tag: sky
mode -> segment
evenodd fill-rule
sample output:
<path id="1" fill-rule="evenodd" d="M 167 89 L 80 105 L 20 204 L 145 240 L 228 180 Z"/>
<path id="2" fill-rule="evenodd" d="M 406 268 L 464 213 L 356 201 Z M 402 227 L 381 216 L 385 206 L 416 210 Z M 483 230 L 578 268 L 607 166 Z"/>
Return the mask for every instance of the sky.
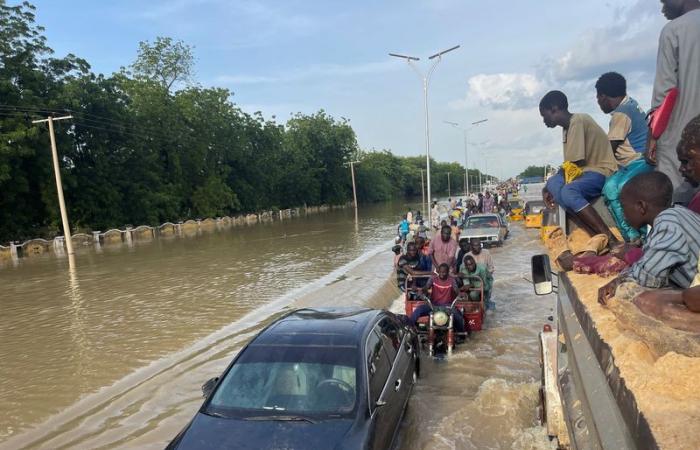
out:
<path id="1" fill-rule="evenodd" d="M 561 130 L 546 129 L 536 108 L 543 93 L 556 88 L 569 95 L 570 111 L 590 113 L 606 131 L 609 119 L 600 111 L 595 100 L 595 81 L 604 71 L 620 71 L 628 80 L 628 91 L 645 110 L 649 107 L 659 32 L 665 23 L 660 2 L 653 0 L 513 0 L 487 1 L 465 0 L 127 0 L 36 0 L 37 22 L 45 27 L 49 44 L 59 56 L 70 52 L 87 60 L 95 72 L 109 74 L 134 62 L 139 42 L 165 35 L 194 46 L 196 81 L 203 86 L 225 87 L 232 91 L 232 100 L 246 112 L 260 112 L 283 123 L 295 112 L 312 113 L 322 109 L 337 118 L 348 118 L 364 151 L 387 149 L 398 155 L 425 155 L 425 118 L 421 78 L 402 60 L 390 57 L 388 52 L 418 56 L 417 68 L 426 74 L 432 62 L 426 57 L 459 44 L 460 48 L 445 55 L 436 67 L 429 85 L 431 156 L 440 161 L 465 163 L 464 134 L 444 121 L 455 122 L 468 127 L 468 165 L 502 178 L 516 175 L 527 166 L 562 163 Z M 468 124 L 484 119 L 488 121 L 473 128 Z"/>

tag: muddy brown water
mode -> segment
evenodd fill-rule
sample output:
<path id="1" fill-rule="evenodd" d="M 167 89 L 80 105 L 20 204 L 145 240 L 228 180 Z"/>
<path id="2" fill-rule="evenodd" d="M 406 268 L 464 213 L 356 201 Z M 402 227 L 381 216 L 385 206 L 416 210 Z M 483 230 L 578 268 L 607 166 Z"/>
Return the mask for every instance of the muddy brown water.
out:
<path id="1" fill-rule="evenodd" d="M 403 203 L 362 208 L 358 227 L 349 209 L 281 222 L 244 227 L 187 238 L 155 241 L 130 248 L 118 247 L 78 251 L 74 272 L 69 270 L 67 260 L 51 255 L 0 268 L 0 448 L 163 448 L 192 416 L 202 402 L 200 387 L 205 380 L 220 373 L 240 349 L 260 328 L 297 305 L 350 304 L 402 309 L 388 280 L 392 256 L 388 250 Z M 505 247 L 493 250 L 497 271 L 494 297 L 498 304 L 497 312 L 487 320 L 488 329 L 461 346 L 448 362 L 425 361 L 423 375 L 411 398 L 396 446 L 402 449 L 435 448 L 551 448 L 542 428 L 537 425 L 536 412 L 539 372 L 537 334 L 553 307 L 554 298 L 536 297 L 523 277 L 527 275 L 529 256 L 542 250 L 535 233 L 516 225 Z"/>

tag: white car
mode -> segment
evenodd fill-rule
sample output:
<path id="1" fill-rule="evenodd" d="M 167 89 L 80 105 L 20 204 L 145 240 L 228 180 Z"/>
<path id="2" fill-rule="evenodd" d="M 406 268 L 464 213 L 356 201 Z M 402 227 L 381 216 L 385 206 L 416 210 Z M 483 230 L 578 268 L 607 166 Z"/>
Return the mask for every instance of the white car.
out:
<path id="1" fill-rule="evenodd" d="M 479 238 L 484 246 L 502 246 L 509 232 L 507 225 L 499 214 L 490 214 L 476 214 L 471 216 L 466 219 L 462 233 L 460 234 L 460 238 Z"/>

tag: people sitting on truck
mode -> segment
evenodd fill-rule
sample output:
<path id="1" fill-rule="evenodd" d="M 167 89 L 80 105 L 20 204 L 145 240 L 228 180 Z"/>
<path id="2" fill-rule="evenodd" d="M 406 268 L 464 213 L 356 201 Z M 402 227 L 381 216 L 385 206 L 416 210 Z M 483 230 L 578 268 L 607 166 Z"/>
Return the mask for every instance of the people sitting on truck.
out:
<path id="1" fill-rule="evenodd" d="M 409 242 L 407 245 L 405 254 L 400 256 L 397 263 L 396 272 L 397 287 L 403 292 L 405 292 L 407 280 L 410 274 L 411 277 L 427 276 L 431 274 L 431 272 L 422 270 L 421 263 L 421 259 L 415 242 Z M 416 285 L 415 280 L 409 282 L 409 287 L 412 287 Z"/>
<path id="2" fill-rule="evenodd" d="M 433 306 L 450 306 L 459 294 L 459 288 L 457 284 L 456 278 L 450 275 L 450 266 L 443 262 L 438 268 L 438 273 L 433 275 L 427 282 L 423 288 L 416 289 L 419 294 L 423 294 L 427 291 L 431 291 L 429 297 Z M 433 309 L 427 304 L 422 304 L 412 311 L 411 320 L 415 326 L 420 317 L 429 315 Z M 454 328 L 457 332 L 465 332 L 465 327 L 464 319 L 461 313 L 453 314 Z"/>
<path id="3" fill-rule="evenodd" d="M 677 157 L 680 163 L 679 171 L 681 175 L 693 188 L 698 189 L 700 186 L 700 115 L 690 121 L 685 127 L 682 133 L 681 140 L 677 148 Z M 700 214 L 700 190 L 698 190 L 687 205 L 688 209 Z"/>
<path id="4" fill-rule="evenodd" d="M 700 253 L 700 215 L 684 207 L 672 205 L 673 187 L 670 178 L 661 172 L 650 172 L 633 177 L 622 189 L 621 199 L 625 215 L 631 226 L 638 229 L 647 225 L 652 227 L 645 244 L 642 257 L 629 268 L 599 290 L 598 299 L 603 304 L 615 295 L 617 287 L 624 281 L 632 281 L 645 288 L 689 288 L 698 270 L 698 257 Z"/>
<path id="5" fill-rule="evenodd" d="M 602 75 L 596 83 L 597 99 L 599 106 L 604 113 L 611 115 L 608 136 L 613 152 L 619 166 L 618 170 L 606 179 L 602 192 L 609 209 L 625 242 L 641 242 L 641 232 L 630 227 L 624 216 L 619 198 L 621 188 L 628 180 L 641 173 L 653 171 L 653 167 L 645 161 L 642 155 L 646 150 L 647 139 L 649 130 L 646 119 L 646 114 L 634 99 L 627 95 L 625 77 L 615 72 L 610 72 Z"/>
<path id="6" fill-rule="evenodd" d="M 485 266 L 481 264 L 477 264 L 473 256 L 469 255 L 465 255 L 458 275 L 463 281 L 462 291 L 467 292 L 470 300 L 475 301 L 480 301 L 481 293 L 480 291 L 483 285 L 484 300 L 490 298 L 493 282 L 492 277 Z"/>
<path id="7" fill-rule="evenodd" d="M 452 231 L 450 226 L 445 224 L 441 228 L 440 237 L 432 240 L 430 246 L 429 253 L 432 259 L 433 267 L 438 267 L 443 263 L 447 264 L 453 274 L 456 266 L 456 254 L 458 249 L 458 245 L 456 241 L 452 239 L 451 235 Z"/>
<path id="8" fill-rule="evenodd" d="M 470 238 L 470 252 L 465 256 L 471 256 L 476 262 L 476 263 L 484 266 L 490 276 L 491 280 L 493 280 L 493 275 L 495 271 L 495 268 L 492 257 L 489 250 L 482 248 L 482 244 L 480 238 Z M 496 308 L 495 302 L 492 301 L 490 297 L 491 292 L 489 290 L 489 296 L 485 297 L 486 309 L 492 310 Z"/>
<path id="9" fill-rule="evenodd" d="M 607 177 L 617 170 L 617 164 L 607 135 L 597 124 L 592 117 L 586 114 L 573 114 L 568 111 L 568 100 L 565 94 L 559 91 L 550 91 L 542 99 L 539 106 L 540 113 L 547 127 L 552 128 L 559 126 L 563 129 L 563 148 L 564 164 L 557 174 L 548 180 L 543 191 L 543 199 L 550 208 L 557 204 L 569 211 L 591 236 L 602 234 L 607 235 L 609 243 L 615 245 L 619 242 L 590 203 L 600 196 Z"/>

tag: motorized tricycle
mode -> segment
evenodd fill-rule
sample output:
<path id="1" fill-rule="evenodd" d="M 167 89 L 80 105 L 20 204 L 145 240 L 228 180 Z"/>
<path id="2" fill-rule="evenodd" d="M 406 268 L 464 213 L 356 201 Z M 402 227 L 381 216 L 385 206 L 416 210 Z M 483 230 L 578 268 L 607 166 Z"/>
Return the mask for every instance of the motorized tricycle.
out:
<path id="1" fill-rule="evenodd" d="M 413 286 L 414 282 L 431 277 L 427 276 L 409 277 L 406 282 L 405 295 L 405 313 L 410 318 L 415 309 L 424 304 L 429 305 L 431 310 L 430 314 L 419 318 L 416 325 L 419 338 L 421 342 L 427 349 L 430 356 L 435 356 L 439 354 L 451 354 L 458 338 L 465 338 L 471 333 L 482 329 L 485 311 L 483 285 L 483 281 L 479 276 L 465 277 L 465 284 L 469 278 L 478 281 L 479 287 L 470 288 L 469 292 L 463 293 L 456 297 L 450 305 L 435 305 L 428 296 L 416 292 Z M 455 330 L 453 314 L 461 314 L 465 324 L 465 332 L 461 333 Z"/>

